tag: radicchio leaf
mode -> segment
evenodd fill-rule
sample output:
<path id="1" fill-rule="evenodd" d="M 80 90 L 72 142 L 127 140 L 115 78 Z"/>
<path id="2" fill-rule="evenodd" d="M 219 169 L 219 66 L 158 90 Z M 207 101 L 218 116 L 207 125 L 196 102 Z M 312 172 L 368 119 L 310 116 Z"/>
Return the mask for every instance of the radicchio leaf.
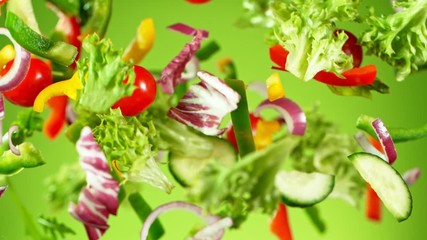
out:
<path id="1" fill-rule="evenodd" d="M 80 157 L 80 163 L 86 174 L 86 178 L 87 186 L 81 191 L 77 204 L 71 203 L 69 207 L 70 214 L 85 225 L 86 231 L 90 240 L 96 240 L 100 238 L 109 227 L 107 223 L 110 214 L 116 215 L 118 207 L 118 199 L 119 185 L 117 181 L 113 179 L 110 173 L 110 169 L 104 154 L 95 140 L 90 127 L 85 127 L 82 131 L 79 139 L 76 144 L 76 147 Z"/>
<path id="2" fill-rule="evenodd" d="M 404 179 L 408 186 L 413 185 L 418 179 L 421 173 L 421 172 L 420 168 L 416 167 L 418 168 L 414 168 L 407 171 L 402 174 L 402 178 Z"/>
<path id="3" fill-rule="evenodd" d="M 218 129 L 222 119 L 225 115 L 237 108 L 237 104 L 240 99 L 240 95 L 237 93 L 216 76 L 204 71 L 199 71 L 197 75 L 201 81 L 200 83 L 191 86 L 189 90 L 179 102 L 177 106 L 168 110 L 168 116 L 184 124 L 192 127 L 200 131 L 206 135 L 220 135 L 227 129 Z"/>
<path id="4" fill-rule="evenodd" d="M 173 93 L 175 88 L 177 85 L 186 81 L 182 76 L 182 74 L 187 64 L 195 54 L 199 50 L 201 45 L 201 41 L 203 38 L 203 30 L 197 30 L 195 36 L 191 42 L 185 45 L 181 51 L 165 68 L 162 72 L 161 77 L 158 81 L 164 93 L 171 94 Z"/>

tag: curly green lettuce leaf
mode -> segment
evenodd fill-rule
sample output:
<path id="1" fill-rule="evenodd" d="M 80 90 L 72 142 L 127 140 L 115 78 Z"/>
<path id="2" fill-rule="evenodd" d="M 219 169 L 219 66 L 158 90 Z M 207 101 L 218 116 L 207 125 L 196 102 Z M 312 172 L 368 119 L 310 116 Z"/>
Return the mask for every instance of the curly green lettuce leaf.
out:
<path id="1" fill-rule="evenodd" d="M 340 76 L 342 72 L 352 68 L 352 57 L 342 51 L 342 47 L 347 39 L 347 35 L 343 32 L 334 35 L 337 21 L 354 21 L 358 15 L 359 0 L 329 0 L 325 1 L 309 0 L 274 0 L 270 6 L 277 26 L 275 31 L 276 37 L 279 42 L 289 53 L 287 58 L 286 69 L 297 77 L 306 81 L 312 79 L 318 72 L 323 71 L 332 72 Z"/>
<path id="2" fill-rule="evenodd" d="M 298 170 L 308 172 L 320 172 L 328 174 L 335 175 L 335 186 L 333 191 L 330 196 L 342 199 L 353 205 L 357 206 L 362 196 L 366 186 L 363 180 L 351 163 L 347 160 L 347 156 L 357 150 L 357 144 L 351 135 L 340 133 L 338 127 L 333 123 L 327 120 L 315 109 L 306 112 L 307 118 L 307 128 L 306 133 L 292 153 L 291 158 L 293 166 Z"/>
<path id="3" fill-rule="evenodd" d="M 250 212 L 257 210 L 267 213 L 272 213 L 276 208 L 277 204 L 280 200 L 280 193 L 275 189 L 274 182 L 274 177 L 281 167 L 298 142 L 298 138 L 284 138 L 264 149 L 247 155 L 235 164 L 231 166 L 225 166 L 216 161 L 212 161 L 201 174 L 199 182 L 189 189 L 189 196 L 191 200 L 202 206 L 210 213 L 222 216 L 228 216 L 232 218 L 235 228 L 244 221 Z"/>
<path id="4" fill-rule="evenodd" d="M 83 43 L 83 50 L 81 59 L 78 63 L 79 77 L 82 80 L 83 86 L 80 96 L 77 101 L 77 107 L 91 110 L 92 112 L 99 113 L 107 112 L 110 107 L 122 97 L 131 95 L 135 89 L 134 85 L 135 76 L 132 65 L 126 62 L 121 59 L 122 51 L 114 50 L 110 39 L 101 39 L 95 34 L 86 37 Z M 126 83 L 122 82 L 127 79 Z"/>
<path id="5" fill-rule="evenodd" d="M 402 2 L 398 2 L 396 6 L 402 10 L 386 17 L 382 16 L 376 16 L 372 11 L 367 23 L 372 27 L 366 31 L 361 39 L 361 43 L 368 49 L 367 53 L 376 55 L 389 64 L 397 69 L 396 79 L 400 81 L 404 80 L 410 73 L 416 71 L 427 63 L 427 0 L 410 0 Z"/>
<path id="6" fill-rule="evenodd" d="M 50 207 L 55 210 L 61 209 L 67 207 L 70 202 L 77 202 L 79 194 L 82 188 L 86 185 L 85 174 L 83 170 L 77 162 L 72 164 L 65 164 L 61 167 L 57 173 L 45 179 L 45 185 L 47 188 L 47 199 Z"/>
<path id="7" fill-rule="evenodd" d="M 269 7 L 270 0 L 244 0 L 243 3 L 244 14 L 238 19 L 237 24 L 238 26 L 243 28 L 246 27 L 261 27 L 270 28 L 274 26 L 274 21 L 272 17 L 272 13 Z"/>
<path id="8" fill-rule="evenodd" d="M 338 95 L 345 96 L 357 96 L 364 97 L 370 99 L 372 98 L 372 93 L 370 92 L 374 91 L 377 92 L 381 94 L 388 94 L 389 92 L 389 87 L 378 79 L 376 79 L 375 82 L 369 85 L 361 86 L 345 87 L 347 86 L 339 86 L 327 85 L 330 90 L 334 93 Z"/>
<path id="9" fill-rule="evenodd" d="M 111 110 L 106 114 L 98 114 L 101 121 L 100 125 L 94 128 L 93 132 L 97 141 L 110 163 L 114 160 L 118 169 L 126 180 L 134 182 L 144 182 L 167 192 L 171 192 L 173 185 L 160 169 L 155 159 L 157 156 L 157 150 L 153 143 L 156 138 L 157 132 L 152 121 L 147 118 L 145 123 L 134 117 L 126 117 L 122 116 L 120 110 Z"/>

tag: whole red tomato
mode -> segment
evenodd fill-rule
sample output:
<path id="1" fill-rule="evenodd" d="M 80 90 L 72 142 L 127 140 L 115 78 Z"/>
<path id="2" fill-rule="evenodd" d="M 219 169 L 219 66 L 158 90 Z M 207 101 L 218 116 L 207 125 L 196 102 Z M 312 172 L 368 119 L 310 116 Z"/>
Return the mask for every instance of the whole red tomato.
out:
<path id="1" fill-rule="evenodd" d="M 119 108 L 124 116 L 134 116 L 139 114 L 145 110 L 154 100 L 156 96 L 156 88 L 157 90 L 156 82 L 154 78 L 149 71 L 142 67 L 138 66 L 134 66 L 135 78 L 134 86 L 137 87 L 131 96 L 124 97 L 114 104 L 111 108 Z"/>
<path id="2" fill-rule="evenodd" d="M 5 98 L 16 105 L 24 107 L 32 107 L 37 96 L 42 90 L 48 86 L 53 83 L 53 80 L 51 68 L 43 61 L 36 58 L 32 58 L 30 62 L 30 67 L 28 72 L 23 81 L 15 88 L 9 91 L 3 92 Z M 12 65 L 14 61 L 11 61 L 5 65 L 0 74 L 1 76 L 5 75 Z"/>

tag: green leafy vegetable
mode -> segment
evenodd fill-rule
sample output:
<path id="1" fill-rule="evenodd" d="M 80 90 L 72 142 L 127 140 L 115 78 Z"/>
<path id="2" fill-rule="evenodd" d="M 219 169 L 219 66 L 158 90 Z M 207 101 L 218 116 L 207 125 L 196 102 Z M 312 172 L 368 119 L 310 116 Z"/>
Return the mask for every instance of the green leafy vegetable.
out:
<path id="1" fill-rule="evenodd" d="M 328 174 L 335 175 L 335 186 L 330 196 L 340 198 L 356 206 L 359 202 L 364 190 L 366 186 L 363 180 L 351 163 L 347 160 L 347 156 L 357 150 L 357 144 L 351 135 L 339 133 L 338 127 L 331 122 L 326 120 L 318 112 L 317 107 L 312 110 L 306 112 L 307 120 L 307 129 L 305 134 L 291 155 L 291 159 L 294 167 L 298 170 L 307 172 L 311 172 L 315 171 Z"/>
<path id="2" fill-rule="evenodd" d="M 286 69 L 297 77 L 306 81 L 311 79 L 320 71 L 332 72 L 339 75 L 344 71 L 352 68 L 352 57 L 344 53 L 341 49 L 348 37 L 344 32 L 334 35 L 337 21 L 354 21 L 358 15 L 358 10 L 359 0 L 330 0 L 326 1 L 308 0 L 274 0 L 271 5 L 272 12 L 277 26 L 275 33 L 279 42 L 289 53 L 287 58 Z"/>
<path id="3" fill-rule="evenodd" d="M 37 221 L 39 225 L 41 225 L 46 233 L 49 233 L 51 237 L 50 239 L 56 240 L 57 239 L 57 234 L 59 234 L 63 239 L 68 234 L 75 235 L 75 232 L 64 224 L 62 223 L 58 223 L 57 219 L 55 218 L 50 218 L 42 216 L 40 216 Z"/>
<path id="4" fill-rule="evenodd" d="M 136 182 L 144 182 L 170 193 L 173 186 L 160 169 L 155 159 L 157 155 L 157 151 L 154 144 L 157 133 L 152 121 L 147 119 L 143 122 L 136 117 L 125 117 L 121 115 L 120 110 L 111 110 L 106 114 L 98 114 L 101 121 L 100 125 L 93 129 L 94 136 L 110 163 L 114 160 L 118 170 L 122 173 L 125 180 Z"/>
<path id="5" fill-rule="evenodd" d="M 233 218 L 234 227 L 238 227 L 246 218 L 249 213 L 256 210 L 261 210 L 266 213 L 273 213 L 280 199 L 280 195 L 274 185 L 274 177 L 298 142 L 297 138 L 285 138 L 261 150 L 247 155 L 235 164 L 231 166 L 224 166 L 213 160 L 212 164 L 207 166 L 200 179 L 189 191 L 190 199 L 204 207 L 210 213 Z"/>
<path id="6" fill-rule="evenodd" d="M 80 191 L 86 184 L 85 178 L 85 174 L 83 170 L 77 162 L 73 164 L 65 164 L 59 169 L 57 173 L 46 178 L 45 183 L 47 187 L 47 197 L 49 205 L 52 209 L 56 210 L 61 209 L 68 206 L 69 202 L 77 202 Z"/>
<path id="7" fill-rule="evenodd" d="M 386 17 L 382 16 L 376 16 L 371 10 L 371 16 L 367 18 L 367 22 L 371 27 L 363 35 L 361 39 L 361 43 L 368 48 L 368 54 L 373 54 L 378 56 L 389 64 L 397 69 L 397 81 L 403 80 L 412 72 L 416 71 L 421 67 L 427 63 L 427 1 L 423 0 L 410 0 L 398 2 L 396 7 L 400 7 L 401 11 L 397 12 Z"/>
<path id="8" fill-rule="evenodd" d="M 362 86 L 346 87 L 327 85 L 332 92 L 338 95 L 347 96 L 359 96 L 364 97 L 370 99 L 372 98 L 372 94 L 371 91 L 375 91 L 382 94 L 388 94 L 389 92 L 389 87 L 385 84 L 377 79 L 373 84 L 369 85 Z"/>
<path id="9" fill-rule="evenodd" d="M 272 13 L 269 8 L 269 4 L 270 0 L 244 0 L 243 3 L 244 15 L 238 20 L 237 25 L 240 27 L 263 27 L 270 28 L 274 26 L 274 22 L 272 18 Z"/>
<path id="10" fill-rule="evenodd" d="M 105 39 L 100 40 L 96 34 L 87 36 L 83 42 L 83 51 L 81 60 L 78 63 L 79 77 L 82 81 L 84 87 L 77 102 L 77 106 L 85 109 L 89 109 L 93 112 L 98 113 L 106 112 L 117 101 L 124 96 L 130 96 L 135 89 L 134 85 L 135 76 L 132 65 L 126 62 L 121 59 L 122 51 L 113 50 L 112 41 Z M 122 82 L 127 79 L 126 83 Z"/>

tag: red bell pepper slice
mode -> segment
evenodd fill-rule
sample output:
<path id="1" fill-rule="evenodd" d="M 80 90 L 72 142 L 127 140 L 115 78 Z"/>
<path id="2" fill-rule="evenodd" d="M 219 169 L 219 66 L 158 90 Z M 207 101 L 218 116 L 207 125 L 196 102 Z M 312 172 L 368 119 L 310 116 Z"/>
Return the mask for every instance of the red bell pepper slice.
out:
<path id="1" fill-rule="evenodd" d="M 363 67 L 350 69 L 342 73 L 344 78 L 341 78 L 330 72 L 321 71 L 315 75 L 314 79 L 318 81 L 329 85 L 340 86 L 358 86 L 371 85 L 375 81 L 377 72 L 376 66 L 371 64 Z M 279 67 L 273 67 L 273 69 L 286 71 L 285 67 L 286 63 L 286 59 L 288 55 L 288 53 L 281 45 L 277 44 L 270 48 L 270 59 Z"/>
<path id="2" fill-rule="evenodd" d="M 47 119 L 44 123 L 43 130 L 44 133 L 49 139 L 54 140 L 59 134 L 65 124 L 66 120 L 66 108 L 68 100 L 68 97 L 64 95 L 65 96 L 60 96 L 51 98 L 48 102 L 47 105 L 51 108 L 51 112 Z"/>
<path id="3" fill-rule="evenodd" d="M 366 192 L 366 214 L 367 218 L 373 221 L 377 221 L 377 222 L 381 221 L 382 212 L 381 201 L 376 192 L 370 187 L 369 183 Z"/>
<path id="4" fill-rule="evenodd" d="M 286 207 L 283 203 L 279 203 L 278 208 L 272 221 L 270 226 L 270 230 L 281 240 L 292 240 L 292 235 L 288 219 Z"/>

